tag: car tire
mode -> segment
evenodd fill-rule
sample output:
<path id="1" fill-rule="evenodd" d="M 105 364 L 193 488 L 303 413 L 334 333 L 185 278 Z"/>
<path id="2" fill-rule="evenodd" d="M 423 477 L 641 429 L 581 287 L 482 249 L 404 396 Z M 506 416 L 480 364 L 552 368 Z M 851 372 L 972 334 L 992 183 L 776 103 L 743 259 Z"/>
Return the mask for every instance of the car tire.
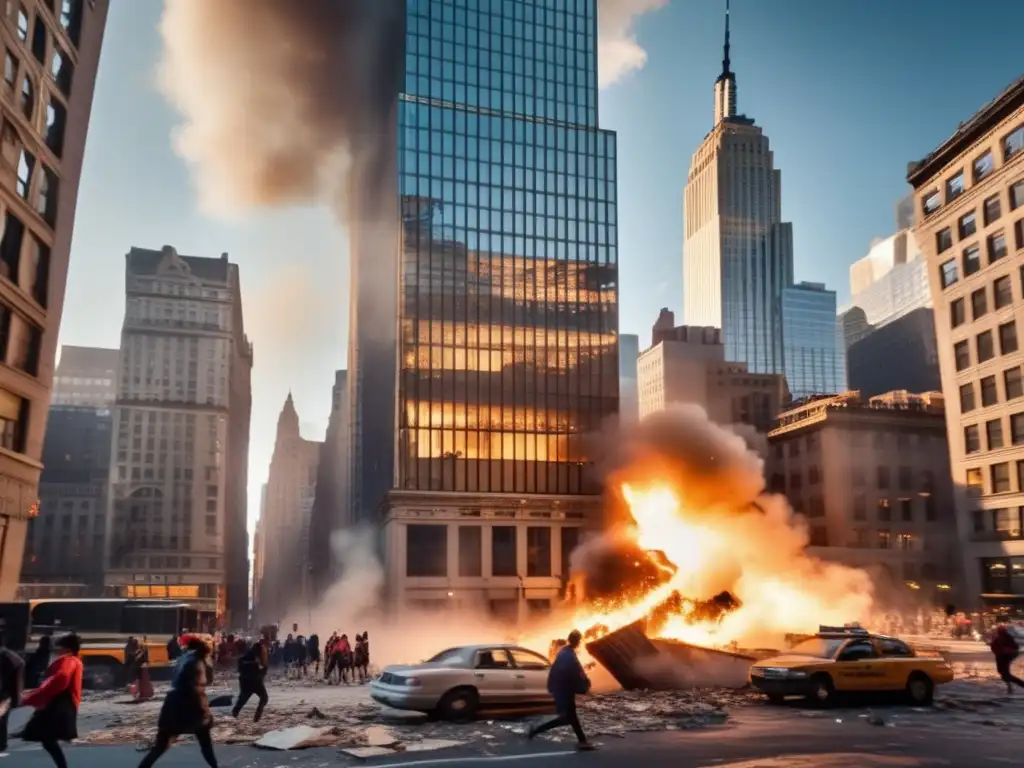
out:
<path id="1" fill-rule="evenodd" d="M 468 687 L 461 687 L 447 692 L 442 698 L 438 706 L 438 712 L 443 719 L 456 722 L 470 720 L 475 716 L 479 707 L 479 696 L 475 689 Z"/>
<path id="2" fill-rule="evenodd" d="M 907 696 L 911 703 L 916 706 L 928 706 L 932 704 L 934 695 L 934 685 L 931 679 L 925 674 L 921 672 L 914 672 L 908 679 L 906 690 Z"/>
<path id="3" fill-rule="evenodd" d="M 808 697 L 813 706 L 820 708 L 826 708 L 834 704 L 836 697 L 835 687 L 832 678 L 826 674 L 816 674 L 810 680 L 810 693 Z"/>
<path id="4" fill-rule="evenodd" d="M 770 704 L 776 706 L 782 706 L 785 702 L 785 697 L 780 694 L 768 694 L 767 699 Z"/>

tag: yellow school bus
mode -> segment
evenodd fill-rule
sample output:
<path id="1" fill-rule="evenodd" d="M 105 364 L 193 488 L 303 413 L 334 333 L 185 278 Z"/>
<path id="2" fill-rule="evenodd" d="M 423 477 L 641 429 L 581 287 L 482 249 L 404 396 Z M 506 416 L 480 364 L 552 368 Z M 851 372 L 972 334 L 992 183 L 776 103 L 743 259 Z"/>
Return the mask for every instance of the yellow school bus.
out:
<path id="1" fill-rule="evenodd" d="M 39 599 L 25 602 L 0 604 L 0 620 L 5 624 L 8 646 L 15 650 L 29 653 L 35 649 L 43 635 L 58 636 L 63 633 L 73 631 L 79 635 L 82 643 L 81 656 L 85 670 L 84 686 L 96 689 L 114 688 L 127 683 L 124 649 L 130 636 L 146 645 L 152 675 L 156 680 L 169 675 L 171 667 L 168 650 L 168 641 L 184 632 L 208 632 L 215 621 L 214 614 L 177 601 L 152 599 Z"/>

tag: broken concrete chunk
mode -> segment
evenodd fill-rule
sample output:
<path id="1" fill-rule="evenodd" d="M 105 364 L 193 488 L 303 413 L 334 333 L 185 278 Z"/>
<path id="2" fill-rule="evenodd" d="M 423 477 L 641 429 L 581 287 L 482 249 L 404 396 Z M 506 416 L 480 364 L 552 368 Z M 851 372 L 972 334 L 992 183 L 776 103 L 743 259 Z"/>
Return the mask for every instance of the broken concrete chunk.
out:
<path id="1" fill-rule="evenodd" d="M 303 725 L 269 732 L 253 744 L 259 748 L 281 751 L 303 749 L 318 746 L 323 746 L 336 742 L 336 737 L 332 736 L 329 728 L 315 728 Z"/>
<path id="2" fill-rule="evenodd" d="M 393 731 L 384 726 L 371 726 L 365 729 L 364 734 L 368 746 L 375 747 L 389 747 L 399 743 L 400 740 Z"/>

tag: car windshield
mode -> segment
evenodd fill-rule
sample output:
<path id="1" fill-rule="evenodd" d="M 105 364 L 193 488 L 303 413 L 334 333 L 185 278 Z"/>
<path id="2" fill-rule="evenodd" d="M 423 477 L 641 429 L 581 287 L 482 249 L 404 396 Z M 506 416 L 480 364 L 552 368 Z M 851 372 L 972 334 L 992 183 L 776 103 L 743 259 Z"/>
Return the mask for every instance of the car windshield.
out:
<path id="1" fill-rule="evenodd" d="M 821 658 L 832 658 L 840 647 L 845 642 L 847 638 L 812 638 L 801 642 L 790 649 L 790 653 L 800 655 L 811 656 Z"/>
<path id="2" fill-rule="evenodd" d="M 443 651 L 433 657 L 428 659 L 426 663 L 441 664 L 460 664 L 465 662 L 466 656 L 466 649 L 462 648 L 451 648 Z"/>

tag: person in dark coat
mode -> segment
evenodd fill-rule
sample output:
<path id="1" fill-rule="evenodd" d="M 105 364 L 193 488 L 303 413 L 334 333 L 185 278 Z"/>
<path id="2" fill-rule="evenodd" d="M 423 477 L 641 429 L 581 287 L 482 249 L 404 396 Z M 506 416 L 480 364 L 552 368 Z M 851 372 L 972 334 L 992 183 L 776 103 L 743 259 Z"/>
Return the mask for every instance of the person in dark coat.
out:
<path id="1" fill-rule="evenodd" d="M 44 682 L 37 689 L 27 692 L 22 699 L 22 706 L 34 707 L 36 711 L 32 715 L 21 734 L 23 741 L 38 742 L 50 756 L 57 768 L 67 768 L 67 762 L 60 746 L 59 741 L 71 741 L 77 738 L 77 714 L 82 696 L 83 664 L 79 658 L 80 641 L 77 635 L 69 634 L 59 638 L 56 644 L 57 656 L 47 669 Z"/>
<path id="2" fill-rule="evenodd" d="M 209 659 L 210 648 L 201 637 L 183 637 L 185 651 L 176 663 L 170 688 L 160 712 L 155 744 L 140 764 L 138 768 L 150 768 L 169 748 L 172 741 L 176 736 L 194 733 L 204 759 L 210 768 L 217 768 L 218 764 L 214 753 L 211 732 L 213 721 L 206 694 L 207 681 L 212 679 L 212 669 Z"/>
<path id="3" fill-rule="evenodd" d="M 177 636 L 172 636 L 167 643 L 167 654 L 169 660 L 174 661 L 178 659 L 182 652 Z"/>
<path id="4" fill-rule="evenodd" d="M 19 707 L 24 684 L 24 662 L 18 654 L 6 647 L 6 640 L 4 628 L 0 626 L 0 711 L 0 756 L 5 755 L 8 747 L 8 723 L 10 710 Z"/>
<path id="5" fill-rule="evenodd" d="M 1012 674 L 1012 664 L 1019 654 L 1019 644 L 1005 624 L 1000 624 L 996 629 L 991 640 L 990 647 L 994 655 L 998 674 L 1006 685 L 1008 694 L 1012 693 L 1013 685 L 1024 688 L 1024 682 Z"/>
<path id="6" fill-rule="evenodd" d="M 595 746 L 589 742 L 582 728 L 576 709 L 576 696 L 587 693 L 590 688 L 590 682 L 576 654 L 582 638 L 579 631 L 573 630 L 568 637 L 568 642 L 558 653 L 550 669 L 548 679 L 548 690 L 554 700 L 557 716 L 547 722 L 529 729 L 527 737 L 531 739 L 540 734 L 558 727 L 571 726 L 578 740 L 578 750 L 592 750 Z"/>
<path id="7" fill-rule="evenodd" d="M 52 638 L 49 634 L 41 636 L 36 648 L 27 658 L 25 672 L 25 684 L 27 688 L 37 688 L 40 684 L 43 676 L 50 664 Z"/>
<path id="8" fill-rule="evenodd" d="M 239 690 L 237 701 L 232 711 L 232 715 L 237 718 L 242 709 L 253 695 L 257 695 L 259 702 L 254 717 L 254 722 L 258 722 L 268 701 L 268 696 L 264 681 L 266 670 L 265 662 L 263 658 L 261 644 L 257 642 L 251 645 L 241 657 L 238 662 Z"/>

